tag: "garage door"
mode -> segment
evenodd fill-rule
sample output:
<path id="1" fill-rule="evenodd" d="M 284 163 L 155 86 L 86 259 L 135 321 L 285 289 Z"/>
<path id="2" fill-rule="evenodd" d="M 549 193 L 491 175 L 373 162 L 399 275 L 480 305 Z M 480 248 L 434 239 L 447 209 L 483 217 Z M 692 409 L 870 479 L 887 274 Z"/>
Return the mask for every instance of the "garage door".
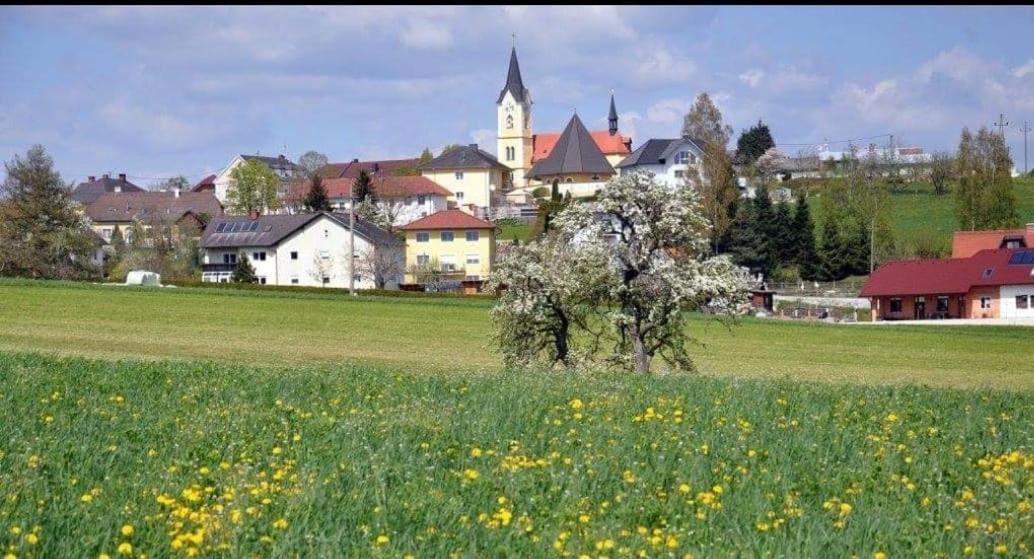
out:
<path id="1" fill-rule="evenodd" d="M 1005 286 L 1001 287 L 1001 318 L 1034 318 L 1034 285 L 1023 285 L 1021 286 Z"/>

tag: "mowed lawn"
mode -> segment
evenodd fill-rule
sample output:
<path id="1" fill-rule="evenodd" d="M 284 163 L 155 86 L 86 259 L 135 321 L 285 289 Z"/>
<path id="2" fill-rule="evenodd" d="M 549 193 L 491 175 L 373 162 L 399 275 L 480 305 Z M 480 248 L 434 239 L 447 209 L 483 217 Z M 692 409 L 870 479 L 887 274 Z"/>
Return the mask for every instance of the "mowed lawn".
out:
<path id="1" fill-rule="evenodd" d="M 474 373 L 499 369 L 500 360 L 491 343 L 490 301 L 457 299 L 350 297 L 338 294 L 303 294 L 186 288 L 151 289 L 52 282 L 0 281 L 0 350 L 39 351 L 110 358 L 200 359 L 241 363 L 286 365 L 359 363 L 412 371 Z M 745 319 L 730 329 L 701 317 L 692 320 L 691 331 L 702 344 L 691 349 L 701 371 L 708 375 L 779 378 L 862 383 L 912 383 L 943 387 L 1027 390 L 1034 388 L 1034 330 L 1017 327 L 905 327 L 883 328 Z"/>

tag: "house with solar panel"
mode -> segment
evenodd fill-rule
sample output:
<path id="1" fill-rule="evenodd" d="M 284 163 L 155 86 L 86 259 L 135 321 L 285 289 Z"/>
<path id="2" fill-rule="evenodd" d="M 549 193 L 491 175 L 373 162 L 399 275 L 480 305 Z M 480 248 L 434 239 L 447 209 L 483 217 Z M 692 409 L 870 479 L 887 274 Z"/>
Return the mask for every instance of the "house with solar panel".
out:
<path id="1" fill-rule="evenodd" d="M 956 235 L 955 243 L 965 245 L 954 247 L 954 253 L 965 253 L 965 256 L 942 259 L 901 260 L 884 263 L 870 275 L 859 296 L 870 298 L 872 320 L 909 320 L 963 318 L 1034 318 L 1034 249 L 1019 241 L 1001 240 L 1002 234 L 998 231 L 997 242 L 994 235 L 983 236 L 992 244 L 1002 244 L 985 248 L 974 247 L 974 240 L 966 235 Z M 1029 224 L 1027 229 L 1034 232 L 1034 224 Z"/>
<path id="2" fill-rule="evenodd" d="M 202 254 L 202 280 L 206 282 L 229 282 L 238 261 L 245 256 L 251 261 L 259 284 L 348 288 L 353 277 L 357 289 L 397 288 L 404 268 L 404 243 L 397 237 L 366 221 L 356 219 L 353 251 L 349 253 L 350 234 L 349 215 L 329 212 L 316 213 L 237 216 L 225 216 L 213 219 L 199 241 Z"/>

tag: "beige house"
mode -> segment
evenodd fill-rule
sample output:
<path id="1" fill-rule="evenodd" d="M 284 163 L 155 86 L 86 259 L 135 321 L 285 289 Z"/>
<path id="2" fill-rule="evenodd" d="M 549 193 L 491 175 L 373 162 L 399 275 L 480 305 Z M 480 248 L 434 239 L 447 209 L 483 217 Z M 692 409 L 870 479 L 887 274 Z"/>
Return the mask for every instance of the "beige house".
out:
<path id="1" fill-rule="evenodd" d="M 174 190 L 165 192 L 111 192 L 103 194 L 94 201 L 85 207 L 85 216 L 89 219 L 91 227 L 106 243 L 110 241 L 117 227 L 125 235 L 135 219 L 145 223 L 153 219 L 170 222 L 178 225 L 188 223 L 197 228 L 199 233 L 208 221 L 223 214 L 223 207 L 212 192 L 185 192 Z"/>
<path id="2" fill-rule="evenodd" d="M 569 194 L 573 197 L 589 197 L 595 195 L 616 172 L 597 145 L 576 113 L 561 134 L 549 156 L 536 162 L 527 174 L 528 178 L 549 186 L 556 185 L 561 195 Z"/>
<path id="3" fill-rule="evenodd" d="M 438 268 L 448 280 L 485 281 L 491 273 L 495 257 L 495 224 L 475 217 L 459 210 L 445 210 L 415 221 L 402 227 L 406 237 L 406 283 L 416 283 L 418 279 L 413 272 L 414 268 L 437 264 Z"/>
<path id="4" fill-rule="evenodd" d="M 448 201 L 463 210 L 473 215 L 486 215 L 493 204 L 493 199 L 497 199 L 510 189 L 511 182 L 511 170 L 501 163 L 491 154 L 478 148 L 477 143 L 466 146 L 459 146 L 419 166 L 420 172 L 423 177 L 443 187 L 451 193 Z"/>

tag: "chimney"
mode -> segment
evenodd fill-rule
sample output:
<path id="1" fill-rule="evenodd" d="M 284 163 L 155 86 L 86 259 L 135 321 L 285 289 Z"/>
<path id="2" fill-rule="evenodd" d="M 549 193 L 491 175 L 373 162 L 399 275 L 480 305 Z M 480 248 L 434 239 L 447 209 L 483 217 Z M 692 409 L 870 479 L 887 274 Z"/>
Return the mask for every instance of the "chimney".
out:
<path id="1" fill-rule="evenodd" d="M 106 173 L 104 174 L 103 175 L 103 179 L 109 179 L 110 177 L 110 175 Z"/>
<path id="2" fill-rule="evenodd" d="M 379 172 L 380 169 L 379 164 L 378 162 L 374 162 L 372 167 L 373 173 L 375 173 Z"/>
<path id="3" fill-rule="evenodd" d="M 121 173 L 117 176 L 119 176 L 119 180 L 122 182 L 126 182 L 126 175 L 125 173 Z"/>
<path id="4" fill-rule="evenodd" d="M 257 220 L 259 216 L 259 214 L 258 210 L 250 210 L 248 215 L 249 219 L 253 220 Z"/>
<path id="5" fill-rule="evenodd" d="M 96 177 L 91 175 L 91 176 L 88 177 L 88 182 L 94 182 L 96 181 Z"/>
<path id="6" fill-rule="evenodd" d="M 358 158 L 354 158 L 352 161 L 352 163 L 358 163 L 359 161 L 359 159 Z"/>
<path id="7" fill-rule="evenodd" d="M 478 149 L 478 145 L 477 143 L 468 144 L 471 149 L 477 150 Z"/>

